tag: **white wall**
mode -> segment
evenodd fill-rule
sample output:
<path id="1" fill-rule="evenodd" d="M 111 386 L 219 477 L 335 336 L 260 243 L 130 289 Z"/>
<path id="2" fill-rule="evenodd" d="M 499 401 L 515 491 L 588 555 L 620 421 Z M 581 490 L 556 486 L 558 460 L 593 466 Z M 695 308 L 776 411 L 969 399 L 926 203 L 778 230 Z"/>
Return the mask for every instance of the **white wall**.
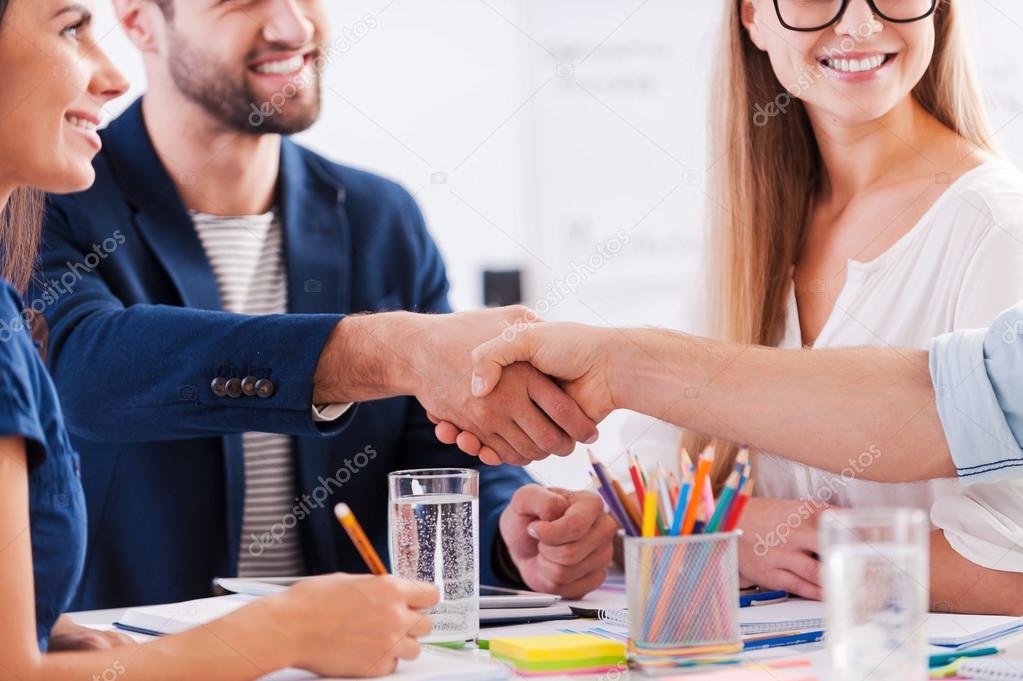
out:
<path id="1" fill-rule="evenodd" d="M 528 272 L 526 301 L 547 310 L 547 317 L 610 324 L 689 325 L 699 290 L 700 225 L 703 193 L 706 95 L 719 0 L 327 0 L 336 34 L 344 37 L 370 18 L 376 26 L 359 39 L 334 43 L 343 48 L 326 76 L 324 116 L 301 140 L 330 157 L 392 176 L 414 192 L 447 259 L 455 307 L 472 308 L 481 303 L 481 269 L 491 266 L 521 266 Z M 1000 140 L 1016 163 L 1023 163 L 1023 72 L 1016 49 L 1023 35 L 1023 8 L 1017 0 L 959 1 L 977 12 L 976 56 Z M 137 57 L 113 23 L 107 0 L 100 0 L 102 41 L 140 90 L 144 81 Z M 597 450 L 604 459 L 613 460 L 625 446 L 644 447 L 643 427 L 632 427 L 627 439 L 621 435 L 621 415 L 604 424 Z M 535 465 L 535 473 L 546 480 L 569 485 L 587 483 L 586 464 L 579 456 Z M 609 257 L 623 231 L 629 242 Z"/>

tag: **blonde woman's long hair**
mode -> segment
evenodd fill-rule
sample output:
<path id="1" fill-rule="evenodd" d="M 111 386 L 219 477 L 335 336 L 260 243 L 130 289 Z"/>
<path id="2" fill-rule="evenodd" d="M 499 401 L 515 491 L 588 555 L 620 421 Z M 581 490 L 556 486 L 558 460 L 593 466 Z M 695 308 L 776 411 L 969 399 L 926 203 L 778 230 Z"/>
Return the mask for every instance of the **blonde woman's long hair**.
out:
<path id="1" fill-rule="evenodd" d="M 742 5 L 748 0 L 726 0 L 724 17 L 712 95 L 708 215 L 711 273 L 711 322 L 717 337 L 740 343 L 777 346 L 782 338 L 792 273 L 814 201 L 822 189 L 824 167 L 804 104 L 777 79 L 768 56 L 753 44 L 742 22 Z M 993 151 L 989 122 L 967 52 L 958 0 L 941 0 L 933 19 L 936 33 L 934 57 L 912 94 L 925 110 L 951 130 L 981 149 Z M 719 488 L 733 466 L 736 446 L 721 442 L 712 477 Z M 688 432 L 682 442 L 693 456 L 706 444 L 706 438 Z"/>

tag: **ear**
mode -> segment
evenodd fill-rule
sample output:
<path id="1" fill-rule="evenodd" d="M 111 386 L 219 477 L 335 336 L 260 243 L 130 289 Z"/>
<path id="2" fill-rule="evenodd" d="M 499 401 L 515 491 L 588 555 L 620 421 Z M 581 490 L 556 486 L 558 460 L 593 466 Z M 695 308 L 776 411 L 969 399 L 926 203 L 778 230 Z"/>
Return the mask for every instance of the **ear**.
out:
<path id="1" fill-rule="evenodd" d="M 740 19 L 751 40 L 756 47 L 762 51 L 766 51 L 766 47 L 763 42 L 762 37 L 763 29 L 760 24 L 759 19 L 759 14 L 754 0 L 741 0 L 740 11 Z"/>
<path id="2" fill-rule="evenodd" d="M 114 8 L 119 22 L 128 37 L 138 50 L 144 53 L 157 51 L 159 45 L 158 34 L 162 29 L 162 22 L 166 22 L 162 12 L 156 4 L 150 0 L 114 0 Z"/>

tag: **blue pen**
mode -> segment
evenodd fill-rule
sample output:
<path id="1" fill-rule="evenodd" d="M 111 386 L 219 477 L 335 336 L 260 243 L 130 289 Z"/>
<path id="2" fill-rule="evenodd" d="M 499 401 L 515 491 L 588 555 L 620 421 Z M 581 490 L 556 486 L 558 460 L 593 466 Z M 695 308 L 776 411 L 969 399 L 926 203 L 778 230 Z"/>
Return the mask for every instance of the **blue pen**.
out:
<path id="1" fill-rule="evenodd" d="M 740 595 L 740 607 L 748 607 L 758 605 L 764 605 L 784 601 L 788 599 L 789 595 L 786 591 L 763 591 Z"/>
<path id="2" fill-rule="evenodd" d="M 796 645 L 817 642 L 823 639 L 824 634 L 824 630 L 818 630 L 771 638 L 766 638 L 744 642 L 743 648 L 744 652 L 748 651 Z"/>

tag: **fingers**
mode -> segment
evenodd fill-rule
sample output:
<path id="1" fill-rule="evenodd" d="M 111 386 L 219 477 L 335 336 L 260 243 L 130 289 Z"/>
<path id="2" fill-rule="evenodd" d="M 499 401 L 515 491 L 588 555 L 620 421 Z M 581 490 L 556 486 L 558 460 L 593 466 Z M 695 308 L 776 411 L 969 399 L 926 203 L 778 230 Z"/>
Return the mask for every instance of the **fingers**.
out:
<path id="1" fill-rule="evenodd" d="M 537 405 L 553 422 L 559 429 L 557 435 L 561 436 L 555 444 L 560 448 L 548 447 L 547 451 L 561 455 L 571 454 L 577 441 L 589 444 L 596 442 L 599 434 L 595 423 L 587 417 L 578 404 L 550 379 L 534 369 L 528 377 L 527 388 L 530 397 Z M 529 428 L 523 426 L 526 431 L 532 434 Z"/>
<path id="2" fill-rule="evenodd" d="M 607 516 L 604 510 L 603 502 L 598 495 L 588 492 L 572 493 L 569 499 L 571 504 L 561 517 L 551 522 L 541 520 L 531 524 L 529 530 L 531 535 L 538 539 L 541 543 L 553 546 L 568 544 L 578 541 L 587 535 L 598 520 Z"/>
<path id="3" fill-rule="evenodd" d="M 456 444 L 458 436 L 462 432 L 458 428 L 449 422 L 443 421 L 437 421 L 435 428 L 435 435 L 439 441 L 445 444 Z"/>
<path id="4" fill-rule="evenodd" d="M 532 462 L 531 460 L 520 455 L 516 449 L 504 436 L 495 433 L 486 436 L 486 444 L 495 454 L 496 460 L 492 465 L 503 463 L 519 466 L 524 466 Z M 514 430 L 519 432 L 519 440 L 529 440 L 513 422 L 506 430 Z M 486 463 L 492 463 L 483 459 L 482 450 L 480 458 Z"/>
<path id="5" fill-rule="evenodd" d="M 822 590 L 819 584 L 819 576 L 820 566 L 817 560 L 800 551 L 786 551 L 784 555 L 778 557 L 775 568 L 770 573 L 770 582 L 771 588 L 778 588 L 801 597 L 814 600 L 823 600 Z"/>
<path id="6" fill-rule="evenodd" d="M 414 660 L 421 654 L 421 644 L 414 638 L 406 636 L 399 640 L 393 651 L 396 657 L 403 660 Z"/>
<path id="7" fill-rule="evenodd" d="M 573 579 L 574 575 L 572 571 L 561 566 L 550 564 L 539 558 L 540 574 L 534 583 L 528 584 L 531 588 L 540 592 L 557 594 L 565 598 L 574 599 L 581 598 L 590 592 L 598 588 L 606 580 L 606 569 L 602 568 Z"/>
<path id="8" fill-rule="evenodd" d="M 415 620 L 410 624 L 407 630 L 408 635 L 417 638 L 421 638 L 430 634 L 433 630 L 433 626 L 429 616 L 419 613 Z"/>
<path id="9" fill-rule="evenodd" d="M 515 422 L 528 437 L 534 446 L 534 453 L 538 454 L 533 460 L 542 459 L 553 453 L 564 456 L 574 451 L 575 441 L 550 419 L 546 413 L 530 402 L 517 411 L 514 417 Z"/>
<path id="10" fill-rule="evenodd" d="M 509 504 L 512 511 L 521 515 L 547 521 L 552 521 L 561 517 L 569 507 L 569 501 L 562 493 L 534 484 L 530 484 L 519 488 L 514 494 Z"/>
<path id="11" fill-rule="evenodd" d="M 618 526 L 614 519 L 606 515 L 594 524 L 591 530 L 580 541 L 558 545 L 540 543 L 538 548 L 539 554 L 552 563 L 568 566 L 576 565 L 591 559 L 599 552 L 606 550 L 608 562 L 610 560 L 614 537 L 618 530 Z"/>
<path id="12" fill-rule="evenodd" d="M 578 545 L 578 551 L 568 552 L 564 551 L 564 547 L 551 547 L 540 544 L 538 561 L 541 565 L 544 573 L 553 581 L 561 585 L 568 585 L 586 577 L 596 571 L 605 571 L 612 561 L 613 555 L 613 544 L 608 536 L 601 542 L 584 545 Z M 592 546 L 592 551 L 585 552 Z"/>
<path id="13" fill-rule="evenodd" d="M 439 594 L 438 590 L 434 585 L 405 579 L 396 578 L 392 578 L 400 594 L 404 599 L 408 607 L 414 610 L 419 610 L 432 607 L 439 602 Z"/>
<path id="14" fill-rule="evenodd" d="M 474 434 L 466 431 L 462 431 L 456 437 L 455 442 L 461 451 L 472 456 L 478 456 L 483 446 L 478 437 Z"/>
<path id="15" fill-rule="evenodd" d="M 523 329 L 508 339 L 502 336 L 491 340 L 477 347 L 472 353 L 473 372 L 472 377 L 472 394 L 481 398 L 489 393 L 497 386 L 504 368 L 519 361 L 529 361 L 532 354 L 529 329 Z"/>

